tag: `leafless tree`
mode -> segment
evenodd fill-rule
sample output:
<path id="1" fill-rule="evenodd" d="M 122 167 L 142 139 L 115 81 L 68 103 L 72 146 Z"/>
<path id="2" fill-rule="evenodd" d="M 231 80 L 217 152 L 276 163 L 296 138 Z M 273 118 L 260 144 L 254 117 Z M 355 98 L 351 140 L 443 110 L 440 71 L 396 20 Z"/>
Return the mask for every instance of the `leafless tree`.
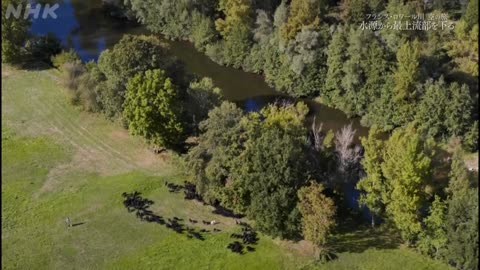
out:
<path id="1" fill-rule="evenodd" d="M 323 140 L 324 140 L 324 136 L 322 132 L 323 127 L 323 123 L 320 123 L 320 125 L 318 127 L 316 121 L 316 117 L 314 117 L 311 129 L 312 134 L 313 138 L 313 143 L 314 149 L 318 151 L 322 150 Z"/>
<path id="2" fill-rule="evenodd" d="M 338 163 L 338 171 L 341 178 L 345 181 L 351 177 L 351 173 L 353 173 L 358 166 L 361 158 L 361 147 L 354 144 L 354 137 L 356 133 L 356 130 L 354 130 L 351 123 L 349 125 L 345 126 L 339 131 L 335 135 L 335 152 L 337 157 Z"/>

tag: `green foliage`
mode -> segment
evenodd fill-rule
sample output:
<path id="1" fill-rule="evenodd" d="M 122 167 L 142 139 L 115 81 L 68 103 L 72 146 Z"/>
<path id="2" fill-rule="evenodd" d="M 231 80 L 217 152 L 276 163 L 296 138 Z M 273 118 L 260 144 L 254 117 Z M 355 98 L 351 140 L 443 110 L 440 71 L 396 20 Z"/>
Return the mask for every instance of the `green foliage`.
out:
<path id="1" fill-rule="evenodd" d="M 270 38 L 272 33 L 273 33 L 273 23 L 268 14 L 263 10 L 257 10 L 257 17 L 255 23 L 255 29 L 253 30 L 254 36 L 254 40 L 259 43 L 263 43 L 267 42 Z"/>
<path id="2" fill-rule="evenodd" d="M 232 31 L 228 36 L 224 37 L 225 41 L 224 40 L 223 47 L 224 51 L 223 56 L 224 60 L 227 65 L 231 65 L 236 68 L 240 68 L 243 64 L 244 60 L 247 56 L 251 45 L 250 38 L 250 34 L 248 29 L 239 25 L 234 25 L 231 27 Z"/>
<path id="3" fill-rule="evenodd" d="M 308 109 L 305 104 L 278 106 L 280 105 L 270 105 L 258 112 L 253 112 L 246 115 L 232 103 L 226 102 L 209 112 L 209 118 L 201 123 L 200 127 L 203 133 L 199 138 L 198 145 L 191 149 L 186 157 L 187 165 L 196 182 L 200 192 L 207 201 L 220 201 L 222 205 L 247 214 L 250 218 L 255 219 L 257 227 L 268 234 L 285 237 L 290 236 L 298 232 L 300 214 L 296 206 L 298 201 L 296 192 L 308 178 L 309 164 L 306 153 L 307 149 L 304 122 Z"/>
<path id="4" fill-rule="evenodd" d="M 52 56 L 59 54 L 62 50 L 62 46 L 59 39 L 54 36 L 54 35 L 50 33 L 46 35 L 35 36 L 28 39 L 25 45 L 25 53 L 29 60 L 36 61 L 45 62 L 43 63 L 51 64 L 51 60 Z"/>
<path id="5" fill-rule="evenodd" d="M 225 38 L 233 34 L 237 31 L 248 32 L 251 23 L 252 9 L 252 0 L 219 0 L 219 10 L 225 14 L 225 18 L 220 18 L 215 21 L 216 30 Z"/>
<path id="6" fill-rule="evenodd" d="M 362 163 L 366 176 L 360 179 L 355 188 L 363 192 L 359 198 L 359 205 L 367 207 L 371 213 L 372 219 L 372 227 L 375 227 L 375 218 L 380 216 L 383 212 L 385 207 L 382 198 L 386 196 L 385 181 L 380 165 L 383 161 L 382 150 L 384 146 L 384 142 L 377 138 L 378 136 L 378 130 L 374 127 L 370 129 L 368 137 L 360 139 L 365 150 Z"/>
<path id="7" fill-rule="evenodd" d="M 418 73 L 419 75 L 419 60 L 420 54 L 418 41 L 412 42 L 406 42 L 398 49 L 397 54 L 397 67 L 394 72 L 395 88 L 395 101 L 412 100 L 414 97 L 416 84 L 419 80 Z"/>
<path id="8" fill-rule="evenodd" d="M 205 51 L 207 45 L 213 42 L 216 38 L 216 34 L 213 21 L 208 17 L 198 12 L 194 11 L 192 14 L 192 29 L 190 39 L 193 43 L 196 48 L 201 51 Z"/>
<path id="9" fill-rule="evenodd" d="M 104 112 L 107 116 L 112 118 L 121 116 L 125 94 L 125 90 L 128 80 L 135 75 L 150 69 L 162 69 L 166 71 L 166 76 L 172 79 L 176 85 L 183 88 L 183 73 L 180 69 L 175 59 L 171 57 L 166 48 L 158 39 L 152 36 L 140 36 L 126 35 L 111 49 L 105 50 L 100 56 L 98 62 L 98 66 L 100 70 L 104 75 L 106 79 L 99 94 Z"/>
<path id="10" fill-rule="evenodd" d="M 62 67 L 65 63 L 72 62 L 80 61 L 79 57 L 73 49 L 71 49 L 67 51 L 63 50 L 62 52 L 51 57 L 51 61 L 53 66 L 58 69 Z"/>
<path id="11" fill-rule="evenodd" d="M 447 238 L 447 250 L 445 256 L 446 261 L 452 262 L 456 265 L 457 269 L 478 269 L 478 189 L 473 187 L 464 162 L 462 157 L 462 153 L 461 149 L 457 149 L 454 153 L 452 160 L 451 170 L 449 176 L 449 184 L 447 189 L 448 195 L 448 208 L 444 222 L 446 228 Z"/>
<path id="12" fill-rule="evenodd" d="M 446 48 L 449 56 L 453 58 L 454 67 L 460 71 L 475 77 L 479 76 L 478 75 L 478 30 L 478 23 L 472 26 L 472 28 L 470 31 L 466 22 L 462 20 L 456 24 L 455 31 L 455 38 L 446 44 Z"/>
<path id="13" fill-rule="evenodd" d="M 341 98 L 341 83 L 344 77 L 343 66 L 347 58 L 346 54 L 347 46 L 347 37 L 346 32 L 343 28 L 339 27 L 333 34 L 332 39 L 328 47 L 327 54 L 328 55 L 327 62 L 328 69 L 326 77 L 324 90 L 325 90 L 322 94 L 322 99 L 326 104 L 333 105 L 339 102 Z"/>
<path id="14" fill-rule="evenodd" d="M 398 23 L 402 23 L 405 24 L 405 21 L 409 18 L 406 16 L 411 16 L 412 14 L 416 14 L 415 1 L 392 0 L 388 2 L 385 10 L 386 14 L 390 15 L 392 16 L 386 16 L 382 23 L 389 24 L 393 27 L 383 27 L 380 32 L 388 47 L 391 51 L 395 53 L 399 48 L 407 42 L 414 40 L 417 35 L 418 35 L 419 31 L 415 31 L 405 30 L 405 26 L 400 30 L 395 28 Z M 398 18 L 403 15 L 403 20 Z"/>
<path id="15" fill-rule="evenodd" d="M 79 103 L 85 111 L 94 112 L 100 112 L 102 108 L 98 98 L 98 94 L 103 83 L 105 79 L 104 76 L 98 68 L 96 64 L 92 61 L 85 64 L 86 72 L 82 74 L 79 79 L 79 83 L 76 91 L 79 99 Z"/>
<path id="16" fill-rule="evenodd" d="M 446 202 L 441 200 L 439 196 L 435 195 L 435 198 L 429 210 L 429 214 L 423 221 L 424 225 L 423 229 L 419 235 L 419 239 L 417 245 L 419 250 L 424 253 L 432 257 L 440 260 L 445 252 L 447 241 L 446 229 L 445 222 L 447 207 Z"/>
<path id="17" fill-rule="evenodd" d="M 195 126 L 202 121 L 206 119 L 210 110 L 220 105 L 221 101 L 221 89 L 215 86 L 212 79 L 206 77 L 196 81 L 191 82 L 187 91 L 188 101 L 185 103 L 189 105 L 186 107 L 187 115 L 192 117 L 193 123 Z"/>
<path id="18" fill-rule="evenodd" d="M 461 88 L 458 83 L 454 83 L 447 85 L 442 77 L 440 80 L 435 82 L 428 80 L 421 90 L 424 93 L 417 107 L 415 119 L 420 129 L 430 136 L 437 137 L 435 136 L 443 135 L 447 137 L 463 135 L 467 130 L 467 126 L 471 120 L 471 114 L 473 110 L 473 106 L 468 87 L 464 84 Z"/>
<path id="19" fill-rule="evenodd" d="M 469 179 L 465 163 L 463 159 L 463 154 L 461 149 L 456 149 L 453 155 L 452 160 L 451 166 L 449 174 L 449 183 L 447 191 L 450 195 L 461 194 L 465 194 L 470 187 Z"/>
<path id="20" fill-rule="evenodd" d="M 295 37 L 300 30 L 304 27 L 311 28 L 315 28 L 319 26 L 320 22 L 320 14 L 325 5 L 323 0 L 292 0 L 290 4 L 289 13 L 287 21 L 281 28 L 281 36 L 283 40 L 287 41 Z"/>
<path id="21" fill-rule="evenodd" d="M 431 147 L 421 139 L 420 135 L 411 128 L 405 130 L 396 130 L 389 139 L 385 146 L 383 158 L 384 161 L 381 166 L 383 174 L 386 180 L 387 192 L 383 200 L 387 205 L 386 210 L 387 214 L 393 221 L 396 226 L 400 231 L 403 239 L 409 243 L 413 243 L 422 229 L 421 224 L 420 210 L 425 201 L 424 186 L 431 175 L 431 162 L 432 154 Z"/>
<path id="22" fill-rule="evenodd" d="M 327 52 L 328 57 L 327 62 L 328 69 L 325 81 L 324 91 L 322 97 L 325 102 L 330 105 L 340 109 L 345 112 L 348 116 L 363 115 L 367 113 L 367 108 L 380 94 L 380 90 L 385 83 L 385 78 L 389 73 L 390 68 L 387 61 L 387 55 L 383 46 L 377 39 L 372 32 L 366 30 L 356 29 L 353 27 L 345 29 L 340 27 L 333 35 L 332 41 L 329 45 Z"/>
<path id="23" fill-rule="evenodd" d="M 369 18 L 368 18 L 367 14 L 377 14 L 384 8 L 385 2 L 384 0 L 342 0 L 340 7 L 342 11 L 341 15 L 344 21 L 351 24 L 357 24 L 363 21 L 367 22 Z"/>
<path id="24" fill-rule="evenodd" d="M 297 205 L 296 188 L 302 186 L 309 176 L 305 173 L 308 169 L 304 151 L 305 140 L 283 130 L 276 125 L 268 128 L 263 128 L 261 134 L 250 139 L 246 144 L 246 149 L 239 158 L 233 173 L 234 186 L 238 186 L 237 194 L 242 198 L 241 204 L 247 208 L 247 215 L 255 220 L 257 228 L 270 235 L 284 237 L 292 236 L 298 231 L 299 215 L 295 205 Z"/>
<path id="25" fill-rule="evenodd" d="M 215 193 L 216 189 L 223 187 L 232 167 L 233 160 L 239 155 L 240 151 L 239 139 L 241 134 L 241 128 L 239 124 L 243 116 L 243 111 L 234 104 L 226 101 L 219 106 L 213 109 L 208 113 L 209 117 L 200 124 L 200 128 L 203 132 L 198 140 L 198 145 L 192 148 L 188 153 L 186 157 L 187 165 L 200 193 L 207 199 L 217 196 Z"/>
<path id="26" fill-rule="evenodd" d="M 478 125 L 478 121 L 474 121 L 473 123 L 468 129 L 466 133 L 463 137 L 463 146 L 469 151 L 473 152 L 478 150 L 478 141 L 479 137 L 478 130 L 479 129 Z"/>
<path id="27" fill-rule="evenodd" d="M 163 70 L 155 69 L 157 70 L 148 70 L 135 76 L 129 80 L 127 87 L 123 116 L 128 123 L 130 132 L 135 135 L 139 135 L 143 137 L 150 143 L 156 146 L 161 146 L 172 147 L 182 142 L 183 138 L 182 109 L 179 100 L 181 94 L 170 78 L 168 78 Z"/>
<path id="28" fill-rule="evenodd" d="M 195 0 L 178 0 L 174 1 L 168 0 L 129 0 L 133 11 L 138 19 L 147 26 L 149 30 L 155 33 L 160 33 L 170 39 L 187 39 L 190 35 L 193 24 L 190 11 L 194 9 Z"/>
<path id="29" fill-rule="evenodd" d="M 478 11 L 479 5 L 478 7 L 479 1 L 477 0 L 470 0 L 468 3 L 467 8 L 464 15 L 462 19 L 466 22 L 468 29 L 472 29 L 475 24 L 479 25 L 478 24 L 479 19 L 478 15 Z"/>
<path id="30" fill-rule="evenodd" d="M 333 199 L 326 197 L 323 193 L 324 189 L 323 185 L 313 182 L 308 186 L 302 187 L 298 192 L 299 202 L 298 206 L 299 210 L 302 215 L 302 229 L 304 238 L 319 246 L 324 245 L 329 234 L 336 224 L 334 218 L 336 210 Z"/>
<path id="31" fill-rule="evenodd" d="M 2 14 L 1 26 L 2 32 L 1 36 L 2 42 L 2 63 L 18 64 L 23 60 L 22 56 L 23 56 L 22 48 L 27 38 L 27 33 L 30 26 L 30 21 L 23 19 L 23 15 L 19 19 L 14 18 L 13 14 L 8 18 L 4 17 L 6 16 L 7 7 L 12 4 L 15 8 L 19 5 L 25 6 L 28 1 L 24 0 L 2 0 L 2 6 L 1 10 Z"/>
<path id="32" fill-rule="evenodd" d="M 478 207 L 479 203 L 478 196 L 478 188 L 473 188 L 453 193 L 449 202 L 448 211 L 445 222 L 447 234 L 447 252 L 446 257 L 447 261 L 453 262 L 457 269 L 478 269 L 478 256 L 479 252 L 478 245 Z"/>

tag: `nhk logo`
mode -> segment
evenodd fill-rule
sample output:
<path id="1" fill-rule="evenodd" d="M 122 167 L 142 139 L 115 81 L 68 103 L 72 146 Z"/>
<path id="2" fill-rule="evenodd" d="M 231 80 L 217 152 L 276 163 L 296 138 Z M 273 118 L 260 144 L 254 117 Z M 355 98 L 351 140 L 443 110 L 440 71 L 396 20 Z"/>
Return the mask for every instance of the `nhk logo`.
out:
<path id="1" fill-rule="evenodd" d="M 44 19 L 51 18 L 56 19 L 57 17 L 55 10 L 59 8 L 59 4 L 57 3 L 52 6 L 49 4 L 41 5 L 43 4 L 38 4 L 34 5 L 28 4 L 23 5 L 23 4 L 16 5 L 10 4 L 6 8 L 4 16 L 5 19 L 9 19 L 12 17 L 16 19 L 29 19 L 29 17 L 36 19 L 40 18 Z"/>

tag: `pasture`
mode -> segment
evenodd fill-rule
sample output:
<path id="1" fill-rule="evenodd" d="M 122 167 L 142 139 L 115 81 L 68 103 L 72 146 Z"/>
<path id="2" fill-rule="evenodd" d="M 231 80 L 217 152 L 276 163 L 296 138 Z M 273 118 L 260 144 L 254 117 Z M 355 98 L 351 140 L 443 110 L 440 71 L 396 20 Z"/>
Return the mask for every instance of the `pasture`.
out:
<path id="1" fill-rule="evenodd" d="M 117 123 L 113 123 L 98 115 L 82 112 L 68 103 L 66 93 L 58 82 L 59 73 L 55 70 L 21 71 L 2 65 L 2 269 L 433 269 L 450 269 L 445 266 L 399 245 L 391 244 L 390 232 L 374 232 L 361 229 L 340 232 L 332 238 L 338 251 L 338 260 L 316 267 L 311 260 L 311 246 L 303 241 L 296 243 L 271 238 L 260 234 L 254 251 L 239 255 L 226 248 L 233 240 L 230 235 L 241 230 L 233 219 L 212 213 L 213 208 L 198 202 L 183 200 L 183 192 L 172 193 L 164 186 L 165 181 L 180 184 L 189 179 L 178 170 L 172 154 L 153 155 L 139 138 L 132 137 Z M 124 208 L 122 193 L 137 191 L 154 202 L 149 209 L 164 219 L 178 217 L 185 226 L 209 230 L 202 233 L 204 240 L 190 238 L 156 223 L 143 222 Z M 218 221 L 219 225 L 190 224 L 189 219 Z M 67 228 L 65 222 L 68 215 L 74 227 Z M 221 231 L 213 232 L 213 226 Z"/>

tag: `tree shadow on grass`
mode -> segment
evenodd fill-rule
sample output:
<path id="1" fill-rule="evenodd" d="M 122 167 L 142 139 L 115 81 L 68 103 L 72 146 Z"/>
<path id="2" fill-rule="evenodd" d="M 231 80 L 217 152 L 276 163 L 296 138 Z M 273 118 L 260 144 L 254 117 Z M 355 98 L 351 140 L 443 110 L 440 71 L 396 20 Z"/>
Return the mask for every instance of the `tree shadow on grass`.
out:
<path id="1" fill-rule="evenodd" d="M 373 228 L 369 225 L 364 223 L 358 223 L 351 218 L 339 224 L 333 236 L 328 240 L 330 249 L 336 253 L 350 252 L 353 253 L 361 253 L 370 248 L 385 249 L 395 249 L 400 245 L 401 239 L 397 232 L 386 224 Z"/>

